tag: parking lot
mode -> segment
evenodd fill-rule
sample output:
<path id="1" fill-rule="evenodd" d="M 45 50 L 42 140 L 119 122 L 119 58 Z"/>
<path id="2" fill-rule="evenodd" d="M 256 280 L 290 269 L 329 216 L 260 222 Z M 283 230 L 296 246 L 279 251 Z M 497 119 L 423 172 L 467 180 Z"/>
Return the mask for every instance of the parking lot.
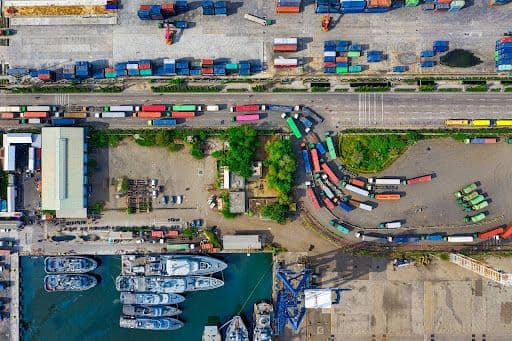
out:
<path id="1" fill-rule="evenodd" d="M 449 139 L 433 139 L 418 142 L 388 168 L 377 176 L 402 177 L 410 178 L 427 174 L 435 174 L 435 178 L 429 183 L 407 186 L 388 186 L 379 191 L 400 192 L 406 194 L 398 201 L 385 201 L 369 200 L 379 205 L 372 211 L 357 210 L 347 213 L 338 208 L 335 209 L 336 215 L 347 221 L 359 226 L 370 228 L 377 228 L 379 223 L 387 221 L 404 220 L 406 229 L 410 232 L 431 232 L 444 230 L 451 233 L 460 232 L 470 233 L 509 223 L 512 219 L 512 210 L 510 206 L 509 194 L 512 189 L 511 171 L 512 161 L 507 156 L 510 152 L 510 145 L 502 142 L 494 145 L 468 145 Z M 486 195 L 490 203 L 483 211 L 488 212 L 488 216 L 481 224 L 465 226 L 464 217 L 471 213 L 464 212 L 457 203 L 453 193 L 470 183 L 480 181 L 480 191 Z M 355 194 L 356 199 L 365 199 Z"/>
<path id="2" fill-rule="evenodd" d="M 450 72 L 457 73 L 494 72 L 494 45 L 496 40 L 511 28 L 512 14 L 509 6 L 489 7 L 487 2 L 466 2 L 468 7 L 456 12 L 439 12 L 423 11 L 421 7 L 396 9 L 387 13 L 334 15 L 333 20 L 336 24 L 329 32 L 320 32 L 321 15 L 315 14 L 313 2 L 307 2 L 300 14 L 275 14 L 275 1 L 261 1 L 230 2 L 229 17 L 203 16 L 198 2 L 191 3 L 192 10 L 171 20 L 185 20 L 191 23 L 191 27 L 177 33 L 175 43 L 170 46 L 165 43 L 164 30 L 157 28 L 157 21 L 140 21 L 135 13 L 143 0 L 126 2 L 120 11 L 118 25 L 87 25 L 45 26 L 43 36 L 39 26 L 16 26 L 17 34 L 12 38 L 10 47 L 0 47 L 0 57 L 15 66 L 54 66 L 81 59 L 97 60 L 98 64 L 146 58 L 230 58 L 236 61 L 243 59 L 259 59 L 271 66 L 273 58 L 293 56 L 301 58 L 306 65 L 305 73 L 316 73 L 321 71 L 323 59 L 323 41 L 330 39 L 345 39 L 364 45 L 369 50 L 381 50 L 388 57 L 384 62 L 367 64 L 365 57 L 353 60 L 353 64 L 360 64 L 372 73 L 380 74 L 387 71 L 391 65 L 407 65 L 413 72 L 444 73 Z M 469 69 L 454 69 L 439 67 L 432 69 L 418 70 L 419 51 L 431 48 L 432 40 L 448 40 L 451 48 L 462 48 L 474 51 L 484 63 Z M 272 42 L 275 37 L 300 37 L 300 51 L 296 53 L 272 53 Z M 243 19 L 245 12 L 275 19 L 275 25 L 263 27 Z M 39 57 L 34 60 L 34 53 Z"/>

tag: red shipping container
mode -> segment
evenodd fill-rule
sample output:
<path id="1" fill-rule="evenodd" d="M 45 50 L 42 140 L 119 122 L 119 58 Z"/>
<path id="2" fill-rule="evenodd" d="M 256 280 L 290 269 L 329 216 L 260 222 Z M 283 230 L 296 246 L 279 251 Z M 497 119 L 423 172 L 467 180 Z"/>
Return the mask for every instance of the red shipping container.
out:
<path id="1" fill-rule="evenodd" d="M 256 111 L 260 110 L 260 105 L 256 104 L 252 104 L 254 105 L 239 105 L 235 106 L 234 111 L 237 112 L 241 112 Z"/>
<path id="2" fill-rule="evenodd" d="M 177 230 L 169 230 L 168 232 L 167 230 L 166 236 L 171 237 L 177 237 L 179 234 Z"/>
<path id="3" fill-rule="evenodd" d="M 315 173 L 320 171 L 320 165 L 319 161 L 318 154 L 317 150 L 313 148 L 310 151 L 312 158 L 313 166 L 313 170 Z"/>
<path id="4" fill-rule="evenodd" d="M 142 111 L 137 113 L 137 117 L 142 118 L 158 118 L 162 117 L 162 113 L 161 112 L 147 111 Z"/>
<path id="5" fill-rule="evenodd" d="M 274 65 L 275 68 L 294 68 L 298 66 L 296 65 L 294 65 L 290 64 L 288 65 Z"/>
<path id="6" fill-rule="evenodd" d="M 280 52 L 296 52 L 297 50 L 297 45 L 274 45 L 273 47 L 273 51 Z"/>
<path id="7" fill-rule="evenodd" d="M 142 111 L 158 111 L 163 112 L 161 111 L 166 111 L 166 105 L 143 105 L 142 107 Z"/>
<path id="8" fill-rule="evenodd" d="M 171 115 L 172 118 L 191 118 L 195 117 L 196 112 L 172 112 Z"/>
<path id="9" fill-rule="evenodd" d="M 200 245 L 201 250 L 208 250 L 213 248 L 213 245 L 210 243 L 204 243 Z"/>
<path id="10" fill-rule="evenodd" d="M 506 239 L 507 239 L 512 236 L 512 224 L 510 224 L 500 236 L 501 238 Z"/>
<path id="11" fill-rule="evenodd" d="M 501 40 L 499 41 L 504 42 L 512 42 L 512 36 L 508 36 L 501 38 Z"/>
<path id="12" fill-rule="evenodd" d="M 48 116 L 48 112 L 24 112 L 22 115 L 23 118 L 47 118 Z"/>
<path id="13" fill-rule="evenodd" d="M 157 231 L 153 230 L 152 232 L 151 230 L 151 236 L 154 237 L 163 237 L 164 235 L 163 231 Z"/>
<path id="14" fill-rule="evenodd" d="M 277 6 L 276 9 L 276 13 L 299 13 L 300 11 L 300 7 L 289 7 Z"/>
<path id="15" fill-rule="evenodd" d="M 338 62 L 348 62 L 348 57 L 344 56 L 338 56 L 340 57 L 336 57 L 335 61 Z"/>
<path id="16" fill-rule="evenodd" d="M 332 210 L 336 207 L 335 206 L 332 202 L 328 197 L 324 197 L 324 199 L 323 200 L 327 208 Z"/>
<path id="17" fill-rule="evenodd" d="M 320 209 L 320 204 L 319 206 L 318 200 L 312 188 L 310 187 L 307 188 L 307 193 L 311 200 L 314 208 L 316 209 Z"/>
<path id="18" fill-rule="evenodd" d="M 41 148 L 36 148 L 36 160 L 41 160 Z"/>
<path id="19" fill-rule="evenodd" d="M 484 239 L 488 239 L 497 235 L 502 234 L 503 234 L 504 230 L 504 229 L 500 227 L 501 228 L 496 228 L 486 232 L 479 233 L 478 238 L 483 240 Z"/>
<path id="20" fill-rule="evenodd" d="M 0 114 L 0 118 L 3 119 L 14 119 L 14 113 L 10 112 L 3 112 L 1 113 Z"/>
<path id="21" fill-rule="evenodd" d="M 420 183 L 430 182 L 432 180 L 432 176 L 430 175 L 424 175 L 426 176 L 422 176 L 414 178 L 407 180 L 407 185 L 412 185 Z"/>
<path id="22" fill-rule="evenodd" d="M 165 3 L 161 5 L 161 10 L 164 12 L 171 13 L 175 13 L 174 4 L 170 3 Z"/>
<path id="23" fill-rule="evenodd" d="M 150 10 L 150 6 L 152 5 L 140 5 L 139 9 L 142 10 Z"/>
<path id="24" fill-rule="evenodd" d="M 349 180 L 349 183 L 356 186 L 363 188 L 365 188 L 365 182 L 361 180 L 352 178 L 352 179 Z"/>
<path id="25" fill-rule="evenodd" d="M 108 67 L 104 69 L 105 73 L 108 73 L 115 72 L 115 69 L 110 67 Z"/>
<path id="26" fill-rule="evenodd" d="M 212 68 L 202 68 L 202 74 L 205 75 L 212 75 L 214 73 L 214 69 Z"/>
<path id="27" fill-rule="evenodd" d="M 212 59 L 202 59 L 202 65 L 212 65 L 214 64 L 214 60 Z"/>
<path id="28" fill-rule="evenodd" d="M 336 185 L 339 183 L 339 179 L 334 173 L 329 166 L 325 163 L 324 162 L 321 166 L 322 170 L 326 173 L 329 179 L 332 183 Z"/>
<path id="29" fill-rule="evenodd" d="M 151 64 L 138 64 L 138 68 L 139 70 L 144 69 L 151 69 Z"/>
<path id="30" fill-rule="evenodd" d="M 324 65 L 325 68 L 332 68 L 336 67 L 336 63 L 334 62 L 325 62 Z"/>

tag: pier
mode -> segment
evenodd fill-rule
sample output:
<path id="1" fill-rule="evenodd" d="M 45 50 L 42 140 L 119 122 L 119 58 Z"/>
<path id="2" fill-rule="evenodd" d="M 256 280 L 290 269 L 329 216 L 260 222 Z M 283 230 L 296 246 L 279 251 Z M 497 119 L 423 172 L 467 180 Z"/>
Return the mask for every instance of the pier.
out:
<path id="1" fill-rule="evenodd" d="M 20 326 L 20 278 L 19 253 L 14 253 L 10 255 L 10 296 L 11 300 L 10 305 L 10 341 L 16 341 L 20 340 L 20 332 L 19 334 Z"/>

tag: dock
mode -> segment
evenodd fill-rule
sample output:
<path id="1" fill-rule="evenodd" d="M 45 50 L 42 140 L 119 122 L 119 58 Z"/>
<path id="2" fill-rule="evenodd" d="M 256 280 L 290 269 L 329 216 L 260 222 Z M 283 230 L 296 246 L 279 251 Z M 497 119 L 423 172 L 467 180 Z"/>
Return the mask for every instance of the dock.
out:
<path id="1" fill-rule="evenodd" d="M 19 259 L 19 253 L 14 253 L 10 255 L 10 283 L 11 281 L 10 289 L 11 293 L 10 295 L 11 299 L 10 306 L 10 340 L 15 341 L 20 340 L 20 332 L 19 334 L 20 326 L 20 282 Z"/>

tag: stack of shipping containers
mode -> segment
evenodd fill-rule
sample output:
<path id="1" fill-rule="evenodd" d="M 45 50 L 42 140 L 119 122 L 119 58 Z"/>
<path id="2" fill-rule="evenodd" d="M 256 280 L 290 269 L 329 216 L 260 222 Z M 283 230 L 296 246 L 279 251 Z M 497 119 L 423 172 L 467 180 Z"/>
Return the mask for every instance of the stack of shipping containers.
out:
<path id="1" fill-rule="evenodd" d="M 364 12 L 371 13 L 380 13 L 388 11 L 391 8 L 392 4 L 392 0 L 368 0 L 367 3 L 367 8 Z"/>
<path id="2" fill-rule="evenodd" d="M 114 67 L 116 72 L 117 77 L 123 77 L 128 75 L 127 68 L 127 63 L 123 62 L 121 63 L 116 63 Z"/>
<path id="3" fill-rule="evenodd" d="M 87 61 L 77 61 L 75 65 L 75 74 L 77 78 L 82 79 L 86 79 L 91 77 L 91 66 L 89 62 Z"/>
<path id="4" fill-rule="evenodd" d="M 315 13 L 339 13 L 341 8 L 340 7 L 340 1 L 338 0 L 317 0 L 316 3 Z"/>
<path id="5" fill-rule="evenodd" d="M 189 76 L 190 74 L 190 65 L 189 61 L 184 59 L 181 59 L 176 61 L 176 72 L 178 76 Z"/>
<path id="6" fill-rule="evenodd" d="M 189 10 L 188 0 L 177 0 L 174 7 L 176 12 L 179 13 L 183 13 Z"/>
<path id="7" fill-rule="evenodd" d="M 366 7 L 366 0 L 340 0 L 341 6 L 341 12 L 344 13 L 362 13 Z"/>
<path id="8" fill-rule="evenodd" d="M 218 16 L 226 16 L 228 15 L 227 10 L 227 6 L 226 1 L 216 1 L 215 4 L 214 9 L 215 7 L 215 15 Z"/>
<path id="9" fill-rule="evenodd" d="M 139 67 L 137 62 L 135 61 L 129 61 L 126 65 L 127 72 L 128 76 L 139 76 Z"/>
<path id="10" fill-rule="evenodd" d="M 512 36 L 505 36 L 496 42 L 496 55 L 495 53 L 496 67 L 497 71 L 512 71 Z"/>
<path id="11" fill-rule="evenodd" d="M 351 58 L 355 58 L 360 56 L 362 48 L 362 46 L 358 44 L 352 44 L 348 41 L 342 40 L 337 41 L 324 41 L 324 73 L 336 73 L 338 74 L 362 72 L 362 65 L 351 65 Z"/>
<path id="12" fill-rule="evenodd" d="M 46 69 L 42 69 L 37 71 L 37 78 L 44 81 L 54 81 L 55 79 L 55 73 L 52 71 Z"/>
<path id="13" fill-rule="evenodd" d="M 276 11 L 276 13 L 299 13 L 300 11 L 301 0 L 277 0 Z"/>
<path id="14" fill-rule="evenodd" d="M 296 38 L 275 38 L 273 44 L 273 51 L 278 52 L 296 52 L 298 49 L 298 39 Z"/>
<path id="15" fill-rule="evenodd" d="M 214 2 L 210 0 L 203 0 L 202 3 L 202 14 L 205 15 L 215 15 L 215 11 Z"/>
<path id="16" fill-rule="evenodd" d="M 214 73 L 214 60 L 212 59 L 202 59 L 201 64 L 201 74 L 204 75 L 213 75 Z"/>
<path id="17" fill-rule="evenodd" d="M 75 65 L 73 64 L 68 64 L 63 67 L 63 78 L 67 80 L 74 80 L 75 78 Z"/>

